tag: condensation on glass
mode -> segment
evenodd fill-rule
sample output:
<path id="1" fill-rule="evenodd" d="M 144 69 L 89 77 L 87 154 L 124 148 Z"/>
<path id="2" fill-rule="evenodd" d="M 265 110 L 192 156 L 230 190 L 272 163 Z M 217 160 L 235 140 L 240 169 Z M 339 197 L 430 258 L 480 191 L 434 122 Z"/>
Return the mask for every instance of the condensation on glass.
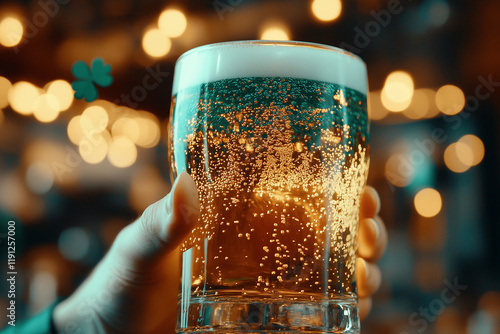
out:
<path id="1" fill-rule="evenodd" d="M 198 189 L 201 206 L 201 214 L 197 225 L 182 246 L 182 278 L 179 296 L 177 332 L 188 333 L 210 331 L 218 333 L 299 333 L 358 333 L 359 325 L 355 278 L 355 259 L 360 195 L 368 173 L 369 129 L 367 113 L 367 84 L 365 64 L 357 57 L 336 48 L 311 43 L 246 41 L 209 45 L 189 51 L 178 60 L 175 71 L 169 131 L 169 160 L 173 177 L 185 170 L 193 177 Z"/>

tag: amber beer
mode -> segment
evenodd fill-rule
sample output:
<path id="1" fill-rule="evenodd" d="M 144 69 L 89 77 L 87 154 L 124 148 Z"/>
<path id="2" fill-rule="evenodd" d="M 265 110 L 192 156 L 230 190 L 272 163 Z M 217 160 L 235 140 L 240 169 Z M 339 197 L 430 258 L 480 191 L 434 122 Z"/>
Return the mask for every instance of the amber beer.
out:
<path id="1" fill-rule="evenodd" d="M 216 43 L 189 51 L 177 61 L 174 81 L 169 139 L 169 157 L 173 177 L 183 170 L 190 173 L 197 185 L 201 206 L 201 215 L 197 226 L 182 246 L 182 278 L 179 297 L 177 331 L 183 333 L 210 331 L 222 333 L 261 332 L 355 333 L 359 331 L 359 323 L 355 279 L 355 259 L 360 195 L 368 173 L 369 129 L 366 107 L 366 67 L 360 59 L 333 47 L 297 42 L 260 42 Z"/>

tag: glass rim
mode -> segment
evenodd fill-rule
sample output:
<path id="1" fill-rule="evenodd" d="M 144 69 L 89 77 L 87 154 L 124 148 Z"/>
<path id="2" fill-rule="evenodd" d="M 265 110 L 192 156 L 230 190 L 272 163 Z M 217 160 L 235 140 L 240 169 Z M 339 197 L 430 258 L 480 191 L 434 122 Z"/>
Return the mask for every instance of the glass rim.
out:
<path id="1" fill-rule="evenodd" d="M 194 53 L 206 51 L 207 50 L 220 48 L 230 46 L 279 46 L 298 47 L 322 50 L 334 52 L 343 55 L 347 56 L 361 62 L 365 66 L 367 65 L 361 57 L 353 53 L 338 47 L 325 44 L 310 42 L 287 40 L 288 41 L 278 40 L 237 40 L 233 41 L 229 41 L 207 44 L 192 48 L 180 55 L 176 62 L 178 62 L 184 58 Z"/>

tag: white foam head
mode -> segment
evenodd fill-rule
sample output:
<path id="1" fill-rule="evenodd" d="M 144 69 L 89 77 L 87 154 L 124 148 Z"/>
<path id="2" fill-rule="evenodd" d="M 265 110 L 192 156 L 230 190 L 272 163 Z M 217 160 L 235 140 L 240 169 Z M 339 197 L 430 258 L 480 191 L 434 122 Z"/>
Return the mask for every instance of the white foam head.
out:
<path id="1" fill-rule="evenodd" d="M 359 57 L 341 49 L 330 46 L 319 44 L 289 41 L 236 41 L 206 45 L 191 50 L 183 54 L 176 62 L 173 89 L 173 95 L 186 88 L 193 86 L 224 79 L 248 77 L 286 77 L 307 79 L 339 84 L 356 90 L 366 95 L 368 91 L 366 65 Z"/>

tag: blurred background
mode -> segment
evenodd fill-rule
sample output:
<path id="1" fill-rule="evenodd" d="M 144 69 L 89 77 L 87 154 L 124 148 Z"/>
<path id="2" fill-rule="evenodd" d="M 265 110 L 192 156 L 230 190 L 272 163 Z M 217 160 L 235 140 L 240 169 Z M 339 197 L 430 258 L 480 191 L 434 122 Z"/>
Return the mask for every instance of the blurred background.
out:
<path id="1" fill-rule="evenodd" d="M 0 1 L 0 208 L 2 272 L 7 272 L 7 221 L 16 221 L 17 320 L 38 312 L 60 296 L 68 296 L 98 262 L 121 228 L 133 220 L 149 205 L 166 194 L 170 188 L 166 143 L 172 78 L 175 61 L 184 52 L 199 45 L 230 40 L 265 39 L 310 41 L 342 47 L 361 56 L 368 65 L 372 154 L 369 181 L 379 192 L 382 199 L 381 215 L 387 225 L 390 243 L 381 263 L 384 284 L 375 296 L 372 313 L 363 323 L 363 333 L 500 333 L 500 222 L 498 215 L 500 176 L 499 169 L 500 47 L 500 2 L 496 0 L 473 1 L 457 0 L 267 0 L 212 0 L 164 1 L 114 0 Z M 107 88 L 98 87 L 99 99 L 90 103 L 73 98 L 71 66 L 80 59 L 89 64 L 97 56 L 112 66 L 113 84 Z M 7 308 L 7 284 L 3 278 L 0 309 Z M 7 317 L 0 317 L 0 328 L 6 325 Z"/>

